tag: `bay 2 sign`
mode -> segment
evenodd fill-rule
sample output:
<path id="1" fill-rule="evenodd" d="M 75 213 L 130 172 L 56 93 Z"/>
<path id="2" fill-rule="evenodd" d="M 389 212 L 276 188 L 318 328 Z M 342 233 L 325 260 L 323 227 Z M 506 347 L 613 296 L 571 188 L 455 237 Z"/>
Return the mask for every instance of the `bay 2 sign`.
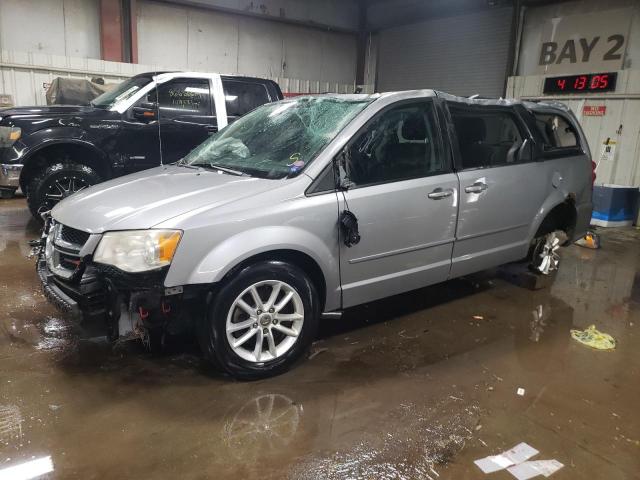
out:
<path id="1" fill-rule="evenodd" d="M 588 63 L 591 59 L 591 55 L 597 45 L 602 42 L 607 42 L 607 47 L 605 52 L 601 53 L 602 58 L 593 60 L 610 61 L 617 61 L 622 59 L 624 53 L 625 37 L 623 34 L 614 34 L 603 40 L 599 35 L 592 38 L 579 38 L 577 42 L 573 39 L 566 40 L 563 45 L 559 45 L 558 42 L 546 42 L 542 43 L 539 60 L 539 65 L 559 64 L 566 63 L 576 64 L 579 61 L 583 63 Z"/>
<path id="2" fill-rule="evenodd" d="M 614 72 L 622 69 L 627 47 L 630 42 L 629 36 L 631 20 L 634 16 L 636 9 L 627 7 L 607 9 L 603 5 L 602 10 L 585 13 L 575 13 L 575 8 L 567 4 L 560 4 L 530 10 L 525 19 L 518 68 L 519 75 L 577 75 L 589 72 Z"/>

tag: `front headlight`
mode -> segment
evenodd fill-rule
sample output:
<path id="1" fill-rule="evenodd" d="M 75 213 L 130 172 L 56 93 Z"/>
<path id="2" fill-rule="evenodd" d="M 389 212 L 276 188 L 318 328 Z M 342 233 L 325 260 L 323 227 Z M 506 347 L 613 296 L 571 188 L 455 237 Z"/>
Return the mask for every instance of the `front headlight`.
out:
<path id="1" fill-rule="evenodd" d="M 21 136 L 21 129 L 17 127 L 0 126 L 0 148 L 7 148 L 12 146 Z"/>
<path id="2" fill-rule="evenodd" d="M 159 268 L 170 265 L 182 235 L 182 231 L 174 230 L 134 230 L 128 231 L 107 232 L 102 237 L 93 258 L 96 263 L 108 264 L 127 272 L 141 272 Z"/>

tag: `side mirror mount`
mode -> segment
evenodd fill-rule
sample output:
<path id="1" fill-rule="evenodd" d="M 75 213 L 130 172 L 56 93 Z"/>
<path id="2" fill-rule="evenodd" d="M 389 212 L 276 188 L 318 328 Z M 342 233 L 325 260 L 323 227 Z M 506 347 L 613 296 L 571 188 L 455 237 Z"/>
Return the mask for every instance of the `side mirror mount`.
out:
<path id="1" fill-rule="evenodd" d="M 355 184 L 351 181 L 347 172 L 347 150 L 343 149 L 334 159 L 334 173 L 336 181 L 336 188 L 341 191 L 348 190 Z"/>
<path id="2" fill-rule="evenodd" d="M 156 120 L 157 116 L 158 104 L 155 102 L 145 102 L 133 107 L 132 112 L 134 118 L 145 121 L 149 121 Z"/>
<path id="3" fill-rule="evenodd" d="M 524 163 L 532 161 L 535 158 L 533 154 L 533 143 L 529 138 L 525 138 L 518 151 L 517 155 L 518 163 Z"/>

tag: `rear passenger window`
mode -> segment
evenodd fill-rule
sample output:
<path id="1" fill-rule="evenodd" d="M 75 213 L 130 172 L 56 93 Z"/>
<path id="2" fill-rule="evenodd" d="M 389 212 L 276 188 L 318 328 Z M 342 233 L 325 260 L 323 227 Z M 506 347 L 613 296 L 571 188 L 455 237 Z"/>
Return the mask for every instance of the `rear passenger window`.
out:
<path id="1" fill-rule="evenodd" d="M 227 115 L 230 117 L 239 117 L 259 106 L 269 102 L 270 101 L 266 85 L 258 83 L 233 80 L 222 80 L 226 103 Z"/>
<path id="2" fill-rule="evenodd" d="M 394 107 L 380 114 L 370 122 L 360 134 L 356 136 L 344 152 L 348 180 L 357 187 L 422 177 L 442 172 L 445 168 L 440 146 L 432 103 L 417 103 Z"/>
<path id="3" fill-rule="evenodd" d="M 464 109 L 450 108 L 456 132 L 463 169 L 469 169 L 499 166 L 518 163 L 518 152 L 523 143 L 523 139 L 513 114 L 507 111 L 494 111 L 479 109 Z"/>
<path id="4" fill-rule="evenodd" d="M 566 119 L 559 115 L 534 113 L 537 128 L 543 140 L 543 147 L 545 151 L 567 148 L 575 148 L 579 146 L 577 133 L 574 128 Z"/>

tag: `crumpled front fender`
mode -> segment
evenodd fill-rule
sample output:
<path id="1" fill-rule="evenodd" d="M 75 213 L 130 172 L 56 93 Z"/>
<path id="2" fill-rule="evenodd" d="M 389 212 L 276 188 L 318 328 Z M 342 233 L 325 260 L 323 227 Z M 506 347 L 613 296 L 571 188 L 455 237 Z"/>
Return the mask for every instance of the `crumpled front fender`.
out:
<path id="1" fill-rule="evenodd" d="M 192 268 L 187 267 L 183 261 L 179 262 L 174 261 L 165 280 L 165 286 L 169 287 L 178 285 L 195 284 L 212 284 L 220 281 L 236 266 L 245 260 L 259 254 L 277 251 L 287 250 L 303 253 L 315 261 L 324 275 L 327 296 L 326 303 L 326 309 L 332 309 L 339 308 L 340 303 L 339 286 L 339 272 L 337 252 L 332 251 L 324 240 L 310 232 L 293 226 L 266 226 L 247 230 L 230 237 L 220 243 Z"/>

